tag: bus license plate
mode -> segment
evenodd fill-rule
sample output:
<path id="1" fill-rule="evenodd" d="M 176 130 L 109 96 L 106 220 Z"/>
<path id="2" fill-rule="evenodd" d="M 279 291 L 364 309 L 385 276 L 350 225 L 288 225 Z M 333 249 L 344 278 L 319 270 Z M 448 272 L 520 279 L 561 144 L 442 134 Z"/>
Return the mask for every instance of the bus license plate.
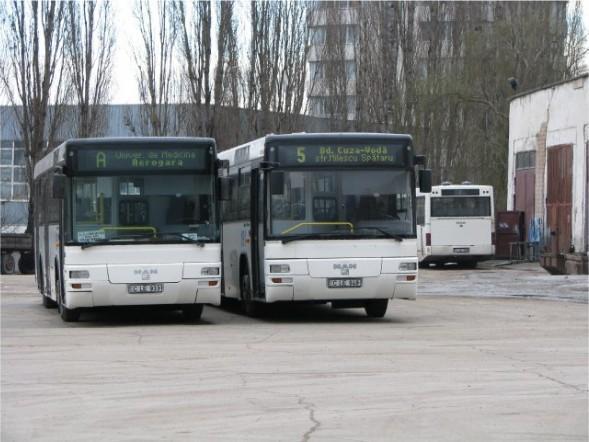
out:
<path id="1" fill-rule="evenodd" d="M 453 249 L 454 253 L 469 253 L 470 249 L 468 248 L 455 248 Z"/>
<path id="2" fill-rule="evenodd" d="M 129 294 L 142 294 L 149 293 L 147 294 L 155 293 L 159 293 L 163 292 L 163 283 L 154 283 L 150 284 L 127 284 Z"/>
<path id="3" fill-rule="evenodd" d="M 362 287 L 362 278 L 327 278 L 327 288 L 358 288 Z"/>

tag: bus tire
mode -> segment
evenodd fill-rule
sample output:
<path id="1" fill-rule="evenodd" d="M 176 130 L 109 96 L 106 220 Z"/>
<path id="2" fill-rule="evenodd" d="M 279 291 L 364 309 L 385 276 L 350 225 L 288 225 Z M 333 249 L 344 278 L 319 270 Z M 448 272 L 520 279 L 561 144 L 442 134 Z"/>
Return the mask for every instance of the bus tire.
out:
<path id="1" fill-rule="evenodd" d="M 42 296 L 42 304 L 45 308 L 50 309 L 48 308 L 53 308 L 57 307 L 57 303 L 47 296 L 46 297 L 43 293 Z"/>
<path id="2" fill-rule="evenodd" d="M 1 270 L 2 274 L 11 274 L 15 273 L 16 269 L 16 262 L 12 254 L 10 253 L 6 253 L 1 256 Z"/>
<path id="3" fill-rule="evenodd" d="M 200 319 L 202 315 L 203 309 L 203 304 L 193 304 L 182 307 L 182 313 L 184 318 L 188 321 L 196 321 Z"/>
<path id="4" fill-rule="evenodd" d="M 381 318 L 385 316 L 387 310 L 388 304 L 388 299 L 374 299 L 366 302 L 365 307 L 364 306 L 367 316 L 374 318 Z"/>
<path id="5" fill-rule="evenodd" d="M 466 260 L 468 261 L 463 261 L 459 263 L 460 267 L 466 268 L 469 269 L 473 269 L 477 267 L 477 261 L 473 260 Z"/>
<path id="6" fill-rule="evenodd" d="M 55 283 L 56 289 L 56 297 L 58 301 L 58 309 L 61 319 L 65 322 L 78 322 L 80 315 L 80 309 L 70 309 L 65 306 L 62 294 L 62 286 L 60 282 L 60 279 L 56 277 Z"/>
<path id="7" fill-rule="evenodd" d="M 19 267 L 21 271 L 21 273 L 26 274 L 33 274 L 35 270 L 34 257 L 32 253 L 28 252 L 24 252 L 21 256 L 19 260 Z"/>
<path id="8" fill-rule="evenodd" d="M 258 316 L 260 313 L 260 306 L 258 302 L 252 300 L 252 296 L 250 288 L 249 277 L 247 270 L 243 270 L 241 274 L 240 281 L 240 292 L 242 307 L 247 316 L 254 317 Z"/>

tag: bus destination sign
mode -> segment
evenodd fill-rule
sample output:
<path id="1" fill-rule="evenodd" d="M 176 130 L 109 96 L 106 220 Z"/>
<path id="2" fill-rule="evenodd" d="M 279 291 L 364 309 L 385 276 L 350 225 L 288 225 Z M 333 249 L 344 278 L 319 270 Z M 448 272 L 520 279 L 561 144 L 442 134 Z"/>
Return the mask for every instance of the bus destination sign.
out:
<path id="1" fill-rule="evenodd" d="M 112 149 L 101 149 L 97 148 L 79 149 L 76 153 L 76 170 L 82 172 L 123 171 L 147 171 L 188 170 L 202 170 L 206 168 L 209 151 L 208 146 L 203 146 L 199 148 L 174 147 L 170 148 Z"/>
<path id="2" fill-rule="evenodd" d="M 283 146 L 277 146 L 278 155 L 277 156 L 278 162 L 283 166 L 302 165 L 315 166 L 322 165 L 326 166 L 331 165 L 364 165 L 405 166 L 405 150 L 403 145 L 382 145 L 378 144 L 362 145 L 315 145 L 299 146 L 295 145 Z"/>

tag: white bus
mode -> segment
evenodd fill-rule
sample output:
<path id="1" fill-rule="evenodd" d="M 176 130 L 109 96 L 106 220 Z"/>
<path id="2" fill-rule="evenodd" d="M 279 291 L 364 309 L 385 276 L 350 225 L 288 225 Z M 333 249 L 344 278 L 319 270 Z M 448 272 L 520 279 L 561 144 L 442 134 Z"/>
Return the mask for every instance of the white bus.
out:
<path id="1" fill-rule="evenodd" d="M 199 319 L 204 303 L 219 304 L 221 268 L 216 149 L 214 140 L 209 138 L 139 138 L 105 138 L 68 140 L 50 152 L 36 164 L 34 171 L 34 193 L 36 279 L 45 307 L 57 306 L 63 321 L 77 321 L 82 309 L 103 306 L 173 305 L 182 310 L 187 319 Z"/>
<path id="2" fill-rule="evenodd" d="M 364 307 L 370 317 L 383 317 L 390 299 L 415 299 L 417 276 L 415 207 L 415 177 L 417 164 L 424 164 L 426 158 L 414 155 L 411 136 L 407 135 L 356 133 L 326 134 L 302 134 L 270 135 L 219 153 L 219 158 L 229 162 L 225 175 L 230 177 L 231 199 L 223 203 L 222 242 L 223 262 L 223 296 L 241 301 L 247 314 L 255 315 L 261 303 L 285 301 L 331 302 L 333 307 Z M 420 188 L 426 193 L 431 187 L 431 171 L 420 170 Z"/>
<path id="3" fill-rule="evenodd" d="M 432 187 L 431 193 L 425 194 L 417 193 L 417 222 L 418 254 L 421 267 L 432 263 L 441 264 L 452 262 L 465 266 L 476 267 L 478 261 L 491 258 L 495 252 L 495 231 L 493 190 L 492 186 L 465 184 L 460 185 L 444 184 Z"/>

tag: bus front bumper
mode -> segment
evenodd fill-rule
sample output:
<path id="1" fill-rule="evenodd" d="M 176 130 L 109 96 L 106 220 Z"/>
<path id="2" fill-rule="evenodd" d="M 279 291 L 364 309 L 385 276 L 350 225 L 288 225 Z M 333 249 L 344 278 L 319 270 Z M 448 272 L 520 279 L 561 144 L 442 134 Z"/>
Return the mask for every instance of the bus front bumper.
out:
<path id="1" fill-rule="evenodd" d="M 426 260 L 435 260 L 439 258 L 445 258 L 443 259 L 451 258 L 459 260 L 462 259 L 473 259 L 482 260 L 491 258 L 495 252 L 495 247 L 492 245 L 486 244 L 484 245 L 445 245 L 431 246 L 431 255 L 426 257 Z"/>
<path id="2" fill-rule="evenodd" d="M 105 306 L 171 305 L 176 304 L 220 304 L 220 281 L 213 287 L 208 287 L 208 280 L 206 286 L 199 286 L 198 281 L 192 280 L 183 280 L 177 283 L 164 283 L 164 291 L 160 293 L 152 293 L 132 294 L 128 293 L 127 284 L 113 284 L 107 281 L 93 281 L 90 288 L 75 289 L 71 287 L 71 281 L 66 282 L 66 307 L 71 308 L 87 308 Z"/>
<path id="3" fill-rule="evenodd" d="M 271 277 L 267 277 L 265 289 L 265 302 L 292 301 L 319 301 L 377 299 L 401 299 L 416 300 L 417 278 L 415 273 L 411 274 L 382 274 L 376 277 L 362 277 L 362 288 L 327 288 L 327 278 L 312 278 L 307 275 L 301 276 L 290 276 L 284 279 L 292 282 L 284 283 L 273 283 Z M 408 276 L 416 277 L 411 281 L 407 281 Z"/>

